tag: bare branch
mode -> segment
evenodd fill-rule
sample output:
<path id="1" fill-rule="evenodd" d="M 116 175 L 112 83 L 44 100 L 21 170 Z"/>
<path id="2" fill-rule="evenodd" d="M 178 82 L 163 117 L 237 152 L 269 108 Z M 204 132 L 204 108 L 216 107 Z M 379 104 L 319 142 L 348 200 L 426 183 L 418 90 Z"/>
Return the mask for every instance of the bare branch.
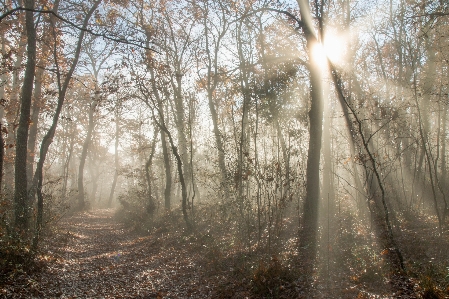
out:
<path id="1" fill-rule="evenodd" d="M 137 40 L 131 40 L 123 38 L 118 38 L 110 36 L 104 33 L 99 33 L 87 28 L 84 28 L 65 18 L 59 15 L 51 10 L 29 9 L 20 6 L 15 8 L 8 11 L 0 16 L 0 23 L 7 17 L 19 11 L 33 11 L 31 12 L 50 14 L 54 16 L 65 23 L 79 30 L 84 31 L 94 36 L 101 37 L 105 39 L 113 41 L 118 43 L 130 45 L 149 50 L 156 53 L 161 54 L 160 52 L 154 49 L 144 45 L 145 42 Z"/>
<path id="2" fill-rule="evenodd" d="M 449 12 L 434 12 L 432 13 L 428 13 L 416 15 L 411 16 L 408 18 L 412 18 L 427 17 L 433 17 L 448 16 L 449 14 Z"/>
<path id="3" fill-rule="evenodd" d="M 274 12 L 288 16 L 291 20 L 295 21 L 298 25 L 298 28 L 296 29 L 303 28 L 304 24 L 302 21 L 288 11 L 271 8 L 266 7 L 262 7 L 262 8 L 257 9 L 246 14 L 245 14 L 236 20 L 237 21 L 241 20 L 259 12 L 266 11 Z"/>

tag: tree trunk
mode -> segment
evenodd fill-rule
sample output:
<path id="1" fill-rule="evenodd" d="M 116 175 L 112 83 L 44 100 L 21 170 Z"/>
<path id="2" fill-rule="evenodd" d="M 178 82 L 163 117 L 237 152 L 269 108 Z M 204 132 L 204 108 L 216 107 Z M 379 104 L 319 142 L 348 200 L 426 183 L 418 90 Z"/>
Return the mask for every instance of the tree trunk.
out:
<path id="1" fill-rule="evenodd" d="M 151 172 L 150 169 L 152 167 L 152 163 L 155 152 L 156 146 L 156 140 L 157 136 L 159 133 L 159 129 L 155 129 L 154 136 L 151 145 L 151 151 L 148 160 L 146 161 L 145 168 L 145 174 L 147 182 L 148 190 L 148 200 L 147 211 L 151 217 L 154 213 L 156 206 L 152 190 Z"/>
<path id="2" fill-rule="evenodd" d="M 369 140 L 364 136 L 372 136 L 369 132 L 367 133 L 363 127 L 358 115 L 346 98 L 345 95 L 343 84 L 337 70 L 333 64 L 329 61 L 334 86 L 337 92 L 337 95 L 345 115 L 345 120 L 348 126 L 352 128 L 353 132 L 357 132 L 361 139 L 363 149 L 368 157 L 369 164 L 371 164 L 371 169 L 365 164 L 365 169 L 368 177 L 369 172 L 372 172 L 374 176 L 374 182 L 380 190 L 380 198 L 373 189 L 369 189 L 370 195 L 369 209 L 373 218 L 373 222 L 380 245 L 386 250 L 386 254 L 392 273 L 399 274 L 404 268 L 402 255 L 396 244 L 393 234 L 392 228 L 389 217 L 389 208 L 388 210 L 386 195 L 382 180 L 381 175 L 378 169 L 378 163 L 375 159 L 369 144 Z M 349 109 L 355 121 L 349 119 Z"/>
<path id="3" fill-rule="evenodd" d="M 96 165 L 94 161 L 94 154 L 92 150 L 92 145 L 91 148 L 89 156 L 89 161 L 88 166 L 89 164 L 89 170 L 92 186 L 91 190 L 90 202 L 93 204 L 96 200 L 96 196 L 98 188 L 98 182 L 100 178 L 101 174 L 100 172 L 99 165 Z"/>
<path id="4" fill-rule="evenodd" d="M 99 100 L 95 99 L 90 104 L 88 119 L 88 125 L 86 137 L 83 144 L 78 173 L 78 209 L 82 211 L 85 207 L 84 181 L 84 168 L 87 156 L 88 149 L 92 139 L 92 136 L 95 123 L 94 122 L 94 114 Z"/>
<path id="5" fill-rule="evenodd" d="M 318 227 L 318 208 L 320 196 L 320 178 L 319 174 L 322 133 L 322 121 L 323 113 L 321 93 L 322 92 L 321 83 L 321 79 L 318 71 L 313 66 L 309 68 L 311 84 L 311 107 L 309 113 L 309 144 L 307 161 L 306 180 L 306 196 L 304 200 L 303 213 L 303 225 L 301 233 L 301 247 L 304 251 L 303 260 L 311 263 L 305 267 L 306 273 L 311 274 L 316 256 Z M 311 55 L 310 50 L 311 44 L 308 40 L 309 56 Z"/>
<path id="6" fill-rule="evenodd" d="M 172 87 L 174 91 L 174 97 L 176 117 L 174 118 L 176 125 L 178 137 L 178 152 L 182 163 L 183 172 L 186 176 L 185 181 L 186 185 L 190 179 L 189 172 L 190 174 L 189 160 L 189 156 L 187 152 L 187 142 L 185 124 L 185 110 L 183 101 L 182 86 L 182 77 L 181 70 L 177 69 L 175 76 L 175 78 L 172 78 Z"/>
<path id="7" fill-rule="evenodd" d="M 300 235 L 301 258 L 303 259 L 305 273 L 309 278 L 313 271 L 317 249 L 318 223 L 318 210 L 320 195 L 320 178 L 319 174 L 321 150 L 323 117 L 322 88 L 322 80 L 319 67 L 313 59 L 313 48 L 318 42 L 314 34 L 309 6 L 307 2 L 303 0 L 297 0 L 299 5 L 301 18 L 304 22 L 303 29 L 307 44 L 307 48 L 309 60 L 310 89 L 311 105 L 309 113 L 309 143 L 306 174 L 306 196 L 304 200 L 303 211 L 303 223 Z"/>
<path id="8" fill-rule="evenodd" d="M 162 146 L 164 163 L 165 173 L 165 178 L 166 184 L 165 182 L 164 200 L 165 208 L 166 210 L 170 210 L 171 206 L 171 193 L 172 177 L 171 173 L 170 162 L 167 146 L 165 133 L 162 129 L 160 133 L 160 134 Z"/>
<path id="9" fill-rule="evenodd" d="M 236 181 L 237 185 L 239 210 L 242 218 L 243 216 L 243 209 L 244 203 L 243 188 L 244 190 L 243 181 L 249 177 L 248 176 L 244 167 L 244 156 L 249 154 L 248 149 L 249 151 L 247 133 L 249 109 L 250 96 L 248 72 L 246 66 L 247 62 L 244 56 L 242 41 L 242 28 L 243 22 L 241 21 L 238 28 L 237 35 L 237 40 L 238 54 L 240 67 L 239 72 L 240 87 L 243 99 L 242 111 L 241 126 L 240 139 L 238 143 L 238 160 Z"/>
<path id="10" fill-rule="evenodd" d="M 116 107 L 115 120 L 115 139 L 114 150 L 115 148 L 114 155 L 114 161 L 115 169 L 114 176 L 108 201 L 108 206 L 111 207 L 114 194 L 118 178 L 119 167 L 119 157 L 118 153 L 119 139 L 120 130 L 119 115 L 119 110 L 118 112 L 119 107 Z"/>
<path id="11" fill-rule="evenodd" d="M 3 137 L 3 131 L 2 133 L 3 127 L 2 129 L 2 124 L 0 121 L 0 197 L 2 194 L 3 190 L 2 186 L 3 180 L 3 166 L 5 151 L 4 149 L 5 145 Z"/>
<path id="12" fill-rule="evenodd" d="M 36 47 L 36 36 L 33 12 L 27 10 L 26 15 L 27 49 L 27 60 L 21 96 L 21 104 L 19 125 L 17 130 L 16 145 L 15 170 L 15 188 L 14 193 L 15 221 L 16 227 L 21 231 L 25 231 L 28 227 L 27 175 L 27 151 L 28 131 L 30 119 L 31 106 L 35 73 Z M 34 0 L 25 0 L 25 7 L 28 9 L 34 9 Z"/>
<path id="13" fill-rule="evenodd" d="M 157 121 L 154 113 L 153 116 L 160 129 L 161 146 L 162 146 L 164 164 L 165 174 L 164 206 L 166 210 L 170 210 L 171 206 L 171 191 L 172 179 L 169 154 L 168 155 L 168 151 L 165 131 Z M 163 121 L 163 111 L 164 111 L 161 97 L 159 93 L 159 90 L 156 84 L 156 76 L 154 71 L 155 67 L 154 62 L 150 55 L 148 55 L 147 66 L 149 73 L 150 71 L 151 79 L 152 91 L 154 95 L 155 99 L 152 106 L 147 100 L 146 102 L 147 106 L 153 110 L 158 110 L 158 116 L 160 121 Z M 148 36 L 147 44 L 149 39 L 149 34 L 147 31 L 147 38 Z"/>
<path id="14" fill-rule="evenodd" d="M 172 152 L 176 159 L 177 163 L 177 168 L 179 179 L 181 186 L 182 211 L 183 215 L 188 230 L 192 228 L 187 212 L 187 189 L 185 181 L 185 177 L 183 172 L 182 161 L 181 157 L 179 154 L 178 149 L 175 145 L 172 137 L 165 124 L 164 117 L 160 115 L 161 122 L 157 124 L 161 130 L 167 135 L 172 151 Z"/>
<path id="15" fill-rule="evenodd" d="M 67 189 L 69 174 L 71 157 L 72 157 L 74 146 L 74 140 L 75 138 L 73 130 L 74 125 L 73 121 L 71 121 L 71 125 L 72 129 L 70 136 L 69 141 L 70 142 L 68 150 L 66 154 L 67 156 L 65 160 L 63 165 L 63 184 L 61 193 L 63 198 L 65 199 L 67 194 Z"/>
<path id="16" fill-rule="evenodd" d="M 4 107 L 0 104 L 0 196 L 2 195 L 3 191 L 3 169 L 4 165 L 5 147 L 5 143 L 3 135 L 4 126 L 3 128 Z M 7 83 L 7 77 L 5 73 L 0 74 L 0 99 L 4 99 L 5 95 L 5 86 Z M 5 46 L 4 33 L 2 33 L 1 36 L 1 54 L 4 55 L 6 50 Z"/>
<path id="17" fill-rule="evenodd" d="M 447 107 L 443 106 L 442 126 L 441 135 L 441 154 L 440 152 L 441 158 L 441 181 L 445 194 L 449 194 L 448 184 L 447 180 L 446 149 L 447 124 Z M 447 216 L 449 211 L 445 210 L 445 216 Z"/>
<path id="18" fill-rule="evenodd" d="M 227 177 L 228 177 L 226 168 L 225 159 L 225 155 L 223 143 L 221 133 L 219 129 L 218 118 L 212 94 L 213 94 L 213 90 L 208 90 L 208 103 L 213 125 L 213 129 L 218 156 L 218 164 L 220 171 L 222 184 L 225 198 L 229 195 L 227 183 Z"/>
<path id="19" fill-rule="evenodd" d="M 54 49 L 54 53 L 53 53 L 56 63 L 59 92 L 58 97 L 58 101 L 52 124 L 43 139 L 40 147 L 39 158 L 36 168 L 35 174 L 36 180 L 35 178 L 36 186 L 30 191 L 33 192 L 36 190 L 38 199 L 37 206 L 36 233 L 33 242 L 33 249 L 36 250 L 38 244 L 40 233 L 43 223 L 43 196 L 42 192 L 43 178 L 43 166 L 50 146 L 53 140 L 67 90 L 73 73 L 78 62 L 82 45 L 82 41 L 86 30 L 82 30 L 79 36 L 74 54 L 74 58 L 64 80 L 63 84 L 61 84 L 61 74 L 59 71 L 59 66 L 57 58 L 56 47 Z M 87 14 L 83 22 L 83 28 L 86 29 L 90 18 L 99 5 L 102 0 L 97 0 Z M 53 29 L 54 39 L 55 44 L 56 42 L 56 37 L 55 32 Z M 54 29 L 54 24 L 52 21 L 53 28 Z"/>
<path id="20" fill-rule="evenodd" d="M 213 94 L 218 84 L 219 79 L 218 74 L 218 53 L 221 41 L 226 31 L 226 20 L 223 20 L 222 30 L 219 35 L 214 45 L 213 54 L 211 54 L 209 34 L 209 27 L 207 23 L 207 14 L 204 15 L 203 24 L 205 32 L 205 47 L 207 58 L 207 84 L 206 88 L 207 90 L 208 104 L 211 115 L 213 125 L 213 129 L 218 156 L 218 164 L 221 176 L 221 185 L 223 188 L 225 198 L 229 195 L 229 189 L 227 184 L 228 176 L 225 161 L 225 153 L 222 135 L 219 128 L 218 116 Z M 208 7 L 205 11 L 209 12 Z"/>
<path id="21" fill-rule="evenodd" d="M 27 172 L 28 186 L 32 187 L 33 183 L 33 171 L 35 158 L 36 144 L 36 140 L 37 136 L 39 115 L 41 110 L 42 82 L 44 70 L 39 68 L 36 73 L 36 78 L 35 82 L 34 99 L 32 110 L 31 123 L 29 130 L 28 145 L 27 168 Z M 34 197 L 30 199 L 34 202 Z"/>
<path id="22" fill-rule="evenodd" d="M 329 201 L 328 206 L 331 210 L 334 202 L 334 189 L 332 177 L 333 176 L 332 161 L 332 147 L 331 149 L 332 142 L 331 135 L 332 121 L 332 117 L 331 112 L 329 108 L 325 108 L 325 114 L 323 126 L 323 180 L 323 190 L 322 199 L 328 201 Z M 328 214 L 331 215 L 331 211 L 328 211 Z M 330 107 L 329 103 L 326 107 Z"/>
<path id="23" fill-rule="evenodd" d="M 8 133 L 5 140 L 6 146 L 5 152 L 4 169 L 5 179 L 4 177 L 5 190 L 8 194 L 14 192 L 14 154 L 16 138 L 16 126 L 18 119 L 20 106 L 18 96 L 20 93 L 20 85 L 21 81 L 20 72 L 22 68 L 22 64 L 25 51 L 27 48 L 25 34 L 21 34 L 17 56 L 12 73 L 11 98 L 10 103 L 6 112 L 6 120 L 5 127 Z M 22 14 L 19 14 L 18 18 L 22 25 L 25 21 L 22 16 Z"/>

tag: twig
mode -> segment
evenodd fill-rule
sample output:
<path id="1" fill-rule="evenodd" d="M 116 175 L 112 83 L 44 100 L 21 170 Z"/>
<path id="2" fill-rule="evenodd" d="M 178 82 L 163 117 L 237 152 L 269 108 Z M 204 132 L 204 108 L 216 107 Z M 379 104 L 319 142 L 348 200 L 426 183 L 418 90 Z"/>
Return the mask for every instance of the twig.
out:
<path id="1" fill-rule="evenodd" d="M 94 31 L 90 29 L 84 28 L 65 18 L 59 15 L 52 10 L 30 9 L 20 6 L 6 12 L 0 16 L 0 23 L 7 17 L 17 12 L 22 11 L 30 11 L 39 13 L 43 13 L 50 14 L 54 16 L 60 20 L 79 30 L 84 31 L 94 36 L 101 37 L 108 40 L 123 44 L 126 44 L 149 50 L 158 54 L 162 54 L 160 52 L 154 49 L 144 45 L 143 41 L 134 40 L 130 40 L 123 38 L 116 38 L 103 33 L 94 32 Z"/>

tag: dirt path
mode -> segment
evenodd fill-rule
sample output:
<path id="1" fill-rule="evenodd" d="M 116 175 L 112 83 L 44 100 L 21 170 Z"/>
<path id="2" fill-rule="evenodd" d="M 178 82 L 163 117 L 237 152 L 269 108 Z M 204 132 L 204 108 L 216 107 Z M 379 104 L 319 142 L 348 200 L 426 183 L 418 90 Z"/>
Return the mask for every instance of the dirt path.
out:
<path id="1" fill-rule="evenodd" d="M 210 296 L 210 291 L 200 274 L 203 272 L 197 262 L 200 258 L 188 248 L 189 244 L 184 242 L 166 241 L 162 242 L 154 235 L 144 237 L 134 234 L 113 219 L 114 210 L 104 209 L 87 212 L 70 217 L 61 221 L 59 225 L 59 232 L 50 239 L 44 241 L 46 254 L 43 259 L 50 261 L 41 273 L 29 275 L 20 275 L 0 290 L 0 297 L 9 298 L 206 298 Z"/>

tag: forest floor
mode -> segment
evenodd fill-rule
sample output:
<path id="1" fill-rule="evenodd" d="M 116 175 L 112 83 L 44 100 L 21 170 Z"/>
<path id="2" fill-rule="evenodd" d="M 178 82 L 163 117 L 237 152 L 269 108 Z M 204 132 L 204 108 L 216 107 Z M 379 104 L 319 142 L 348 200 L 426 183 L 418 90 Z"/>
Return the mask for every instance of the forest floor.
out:
<path id="1" fill-rule="evenodd" d="M 0 295 L 9 298 L 166 298 L 176 298 L 201 297 L 208 296 L 211 292 L 211 286 L 205 283 L 197 262 L 200 258 L 197 253 L 189 248 L 187 243 L 179 244 L 167 242 L 156 235 L 144 236 L 137 234 L 114 219 L 114 209 L 102 209 L 82 213 L 61 220 L 58 226 L 58 232 L 52 234 L 53 238 L 43 240 L 45 254 L 42 258 L 47 261 L 46 266 L 40 271 L 31 274 L 15 275 L 14 279 L 3 286 Z"/>
<path id="2" fill-rule="evenodd" d="M 194 237 L 179 230 L 162 226 L 149 233 L 136 232 L 133 227 L 126 226 L 117 220 L 113 209 L 98 209 L 62 218 L 52 233 L 48 234 L 42 242 L 42 254 L 36 271 L 16 271 L 0 285 L 0 298 L 194 298 L 299 298 L 302 291 L 297 281 L 289 283 L 287 278 L 278 287 L 283 291 L 277 294 L 258 296 L 254 291 L 254 282 L 250 281 L 258 278 L 261 285 L 269 285 L 270 273 L 282 275 L 282 269 L 276 266 L 270 268 L 271 263 L 262 266 L 263 271 L 259 270 L 243 274 L 237 272 L 245 270 L 239 267 L 239 255 L 224 256 L 223 251 L 212 245 L 210 234 L 205 234 L 200 237 Z M 342 290 L 326 290 L 317 288 L 316 298 L 424 298 L 418 294 L 388 295 L 386 291 L 381 295 L 363 291 L 363 287 L 357 279 L 352 278 L 343 271 L 340 275 L 348 276 L 347 280 L 350 284 Z M 376 289 L 385 290 L 385 282 L 377 285 Z"/>

